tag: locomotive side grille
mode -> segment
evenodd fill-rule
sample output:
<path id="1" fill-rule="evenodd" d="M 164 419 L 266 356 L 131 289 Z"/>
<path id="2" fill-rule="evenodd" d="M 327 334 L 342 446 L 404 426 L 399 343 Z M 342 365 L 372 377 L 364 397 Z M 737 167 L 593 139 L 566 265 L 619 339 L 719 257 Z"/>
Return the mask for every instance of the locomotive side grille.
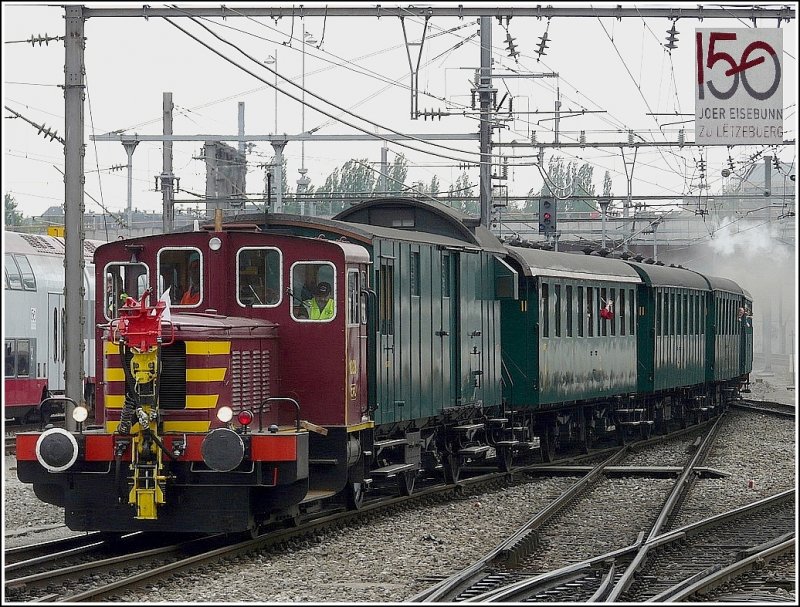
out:
<path id="1" fill-rule="evenodd" d="M 233 410 L 238 411 L 247 408 L 252 410 L 270 396 L 269 384 L 270 374 L 270 352 L 261 350 L 234 350 L 231 357 L 232 375 L 232 392 Z"/>

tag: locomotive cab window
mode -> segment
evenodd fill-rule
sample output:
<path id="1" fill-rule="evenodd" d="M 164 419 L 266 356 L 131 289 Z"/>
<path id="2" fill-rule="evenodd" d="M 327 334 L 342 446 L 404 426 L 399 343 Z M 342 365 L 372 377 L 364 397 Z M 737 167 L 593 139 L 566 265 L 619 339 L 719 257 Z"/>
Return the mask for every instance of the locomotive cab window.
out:
<path id="1" fill-rule="evenodd" d="M 291 302 L 291 315 L 294 320 L 301 321 L 327 322 L 336 317 L 336 311 L 335 268 L 330 262 L 299 262 L 292 265 L 290 290 Z"/>
<path id="2" fill-rule="evenodd" d="M 282 288 L 281 281 L 281 254 L 278 249 L 270 248 L 246 248 L 239 251 L 237 257 L 237 299 L 240 305 L 258 307 L 273 307 L 280 304 Z"/>
<path id="3" fill-rule="evenodd" d="M 106 265 L 104 287 L 105 298 L 104 313 L 108 320 L 118 317 L 118 311 L 125 303 L 128 297 L 139 300 L 144 292 L 149 286 L 147 265 L 140 263 L 120 263 Z"/>
<path id="4" fill-rule="evenodd" d="M 158 253 L 159 298 L 168 288 L 171 305 L 191 307 L 199 307 L 203 299 L 204 288 L 203 279 L 203 259 L 200 250 L 195 248 L 182 248 L 178 249 L 163 249 Z"/>

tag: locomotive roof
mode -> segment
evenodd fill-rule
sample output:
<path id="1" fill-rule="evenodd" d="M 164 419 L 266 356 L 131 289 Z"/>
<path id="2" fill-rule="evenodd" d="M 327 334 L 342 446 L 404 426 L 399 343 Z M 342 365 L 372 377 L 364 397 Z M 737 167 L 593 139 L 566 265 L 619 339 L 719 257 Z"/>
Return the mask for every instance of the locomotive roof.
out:
<path id="1" fill-rule="evenodd" d="M 603 280 L 610 280 L 621 282 L 641 283 L 641 279 L 636 271 L 620 260 L 600 257 L 581 255 L 572 253 L 556 252 L 521 247 L 507 246 L 506 250 L 509 256 L 521 266 L 523 273 L 527 276 L 547 276 L 582 279 Z"/>
<path id="2" fill-rule="evenodd" d="M 65 256 L 65 241 L 63 237 L 15 232 L 8 230 L 3 231 L 4 253 L 39 254 Z M 84 242 L 84 257 L 90 260 L 96 248 L 105 242 L 104 241 L 87 239 Z"/>
<path id="3" fill-rule="evenodd" d="M 653 264 L 646 264 L 630 261 L 626 261 L 627 264 L 634 268 L 641 276 L 645 283 L 652 286 L 688 288 L 709 291 L 709 283 L 705 276 L 695 271 L 682 268 L 678 268 Z"/>

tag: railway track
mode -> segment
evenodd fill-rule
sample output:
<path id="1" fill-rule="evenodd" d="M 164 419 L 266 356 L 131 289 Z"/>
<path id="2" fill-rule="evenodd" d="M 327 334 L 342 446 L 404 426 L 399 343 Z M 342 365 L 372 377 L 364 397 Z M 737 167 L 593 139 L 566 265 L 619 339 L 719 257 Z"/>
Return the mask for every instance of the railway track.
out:
<path id="1" fill-rule="evenodd" d="M 687 464 L 651 525 L 641 531 L 631 544 L 590 558 L 566 557 L 569 562 L 551 571 L 536 571 L 532 557 L 546 540 L 530 531 L 540 529 L 544 521 L 537 516 L 478 562 L 449 578 L 443 579 L 410 600 L 420 602 L 611 602 L 672 601 L 684 596 L 697 597 L 726 582 L 748 566 L 755 567 L 761 562 L 753 554 L 768 554 L 764 550 L 780 551 L 770 559 L 786 558 L 786 542 L 793 541 L 794 519 L 794 490 L 673 531 L 668 531 L 700 470 L 702 463 L 712 444 L 719 425 L 718 420 L 705 439 Z M 562 497 L 566 503 L 580 496 L 581 487 L 588 488 L 591 475 L 606 475 L 614 467 L 611 459 L 598 465 Z"/>
<path id="2" fill-rule="evenodd" d="M 531 464 L 503 472 L 488 468 L 465 469 L 465 475 L 457 485 L 434 484 L 432 479 L 420 479 L 415 492 L 409 497 L 386 496 L 379 493 L 366 501 L 359 512 L 346 512 L 339 506 L 305 515 L 296 528 L 271 530 L 258 538 L 235 542 L 230 538 L 204 550 L 201 540 L 190 544 L 166 541 L 163 537 L 154 547 L 152 534 L 132 534 L 128 536 L 112 537 L 95 534 L 7 551 L 6 591 L 10 598 L 41 601 L 61 600 L 78 601 L 103 600 L 160 577 L 168 577 L 182 570 L 190 569 L 228 557 L 254 551 L 335 525 L 342 525 L 359 518 L 418 503 L 463 498 L 472 494 L 516 482 L 526 482 L 528 474 L 536 474 L 543 464 Z M 620 450 L 615 448 L 563 460 L 570 463 L 579 463 L 590 458 L 607 457 L 606 452 Z M 68 583 L 67 590 L 58 597 L 49 595 L 47 587 Z M 111 580 L 99 585 L 96 581 L 101 574 Z M 660 442 L 662 436 L 642 442 Z M 36 560 L 48 553 L 52 558 Z"/>
<path id="3" fill-rule="evenodd" d="M 780 416 L 794 418 L 796 415 L 796 405 L 789 405 L 772 401 L 763 401 L 748 399 L 744 399 L 740 401 L 732 401 L 731 406 L 735 408 L 743 409 Z"/>
<path id="4" fill-rule="evenodd" d="M 541 594 L 555 592 L 560 596 L 551 599 L 571 602 L 585 601 L 594 596 L 601 584 L 597 574 L 598 563 L 605 563 L 609 557 L 606 553 L 596 562 L 587 563 L 580 553 L 588 548 L 580 541 L 576 541 L 576 553 L 566 558 L 569 563 L 555 571 L 542 574 L 536 571 L 537 567 L 530 559 L 549 541 L 547 527 L 558 528 L 562 521 L 571 517 L 576 503 L 587 500 L 600 485 L 615 482 L 605 478 L 613 468 L 620 474 L 618 463 L 632 456 L 633 448 L 640 449 L 667 441 L 651 439 L 641 443 L 618 448 L 613 454 L 584 473 L 566 492 L 513 533 L 503 542 L 470 566 L 437 583 L 408 600 L 412 602 L 481 602 L 498 593 L 502 594 L 501 601 L 518 601 Z M 690 445 L 694 444 L 695 430 L 671 436 Z M 674 474 L 674 470 L 665 470 L 664 466 L 650 470 L 660 474 Z M 563 467 L 551 466 L 553 472 L 564 473 L 569 471 Z M 610 511 L 625 512 L 636 520 L 629 509 L 617 508 Z M 629 472 L 648 473 L 646 466 Z M 696 455 L 688 465 L 694 466 L 698 459 Z M 575 468 L 576 474 L 584 471 L 580 468 Z M 607 492 L 617 493 L 612 487 Z M 575 562 L 584 564 L 574 567 Z M 623 552 L 634 550 L 628 547 Z M 640 536 L 636 542 L 643 542 Z M 561 590 L 554 589 L 563 585 Z"/>

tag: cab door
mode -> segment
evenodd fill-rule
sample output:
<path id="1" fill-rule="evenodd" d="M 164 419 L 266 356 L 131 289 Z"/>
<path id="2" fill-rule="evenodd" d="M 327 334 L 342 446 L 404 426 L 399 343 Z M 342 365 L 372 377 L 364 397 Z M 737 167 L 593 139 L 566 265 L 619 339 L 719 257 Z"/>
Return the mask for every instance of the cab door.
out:
<path id="1" fill-rule="evenodd" d="M 368 295 L 366 283 L 366 269 L 355 266 L 348 266 L 346 273 L 346 346 L 346 374 L 347 378 L 345 390 L 346 413 L 345 418 L 347 424 L 360 424 L 362 416 L 367 412 L 367 373 L 367 341 L 366 306 L 365 299 Z"/>

